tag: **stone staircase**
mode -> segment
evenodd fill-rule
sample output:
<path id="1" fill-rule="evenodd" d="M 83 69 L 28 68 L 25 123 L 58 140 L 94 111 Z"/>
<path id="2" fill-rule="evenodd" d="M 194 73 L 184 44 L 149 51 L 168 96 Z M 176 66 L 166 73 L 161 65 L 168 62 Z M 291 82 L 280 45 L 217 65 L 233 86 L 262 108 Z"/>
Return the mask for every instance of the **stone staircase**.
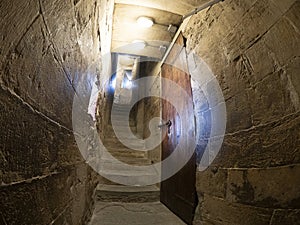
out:
<path id="1" fill-rule="evenodd" d="M 104 136 L 103 143 L 109 153 L 110 154 L 104 152 L 101 157 L 100 164 L 100 169 L 101 173 L 106 178 L 104 183 L 98 185 L 96 193 L 99 201 L 136 202 L 159 201 L 159 189 L 154 185 L 148 186 L 144 186 L 150 178 L 157 175 L 157 172 L 153 167 L 146 171 L 140 168 L 140 166 L 146 166 L 151 165 L 151 161 L 147 157 L 147 151 L 142 151 L 132 150 L 121 143 L 116 136 L 111 124 L 109 124 L 103 135 Z M 126 126 L 126 119 L 128 122 L 128 118 L 124 116 L 124 111 L 130 110 L 129 106 L 120 104 L 116 106 L 117 108 L 114 118 L 117 125 L 116 129 L 120 129 L 124 126 Z M 134 141 L 126 137 L 129 135 L 125 133 L 121 133 L 122 137 L 125 137 L 136 149 L 144 149 L 145 147 L 142 141 Z M 136 122 L 131 118 L 129 121 L 130 128 L 133 134 L 137 135 Z M 121 185 L 117 182 L 113 181 L 120 181 L 121 183 L 125 183 L 130 186 Z M 127 165 L 131 165 L 131 167 L 127 167 Z"/>

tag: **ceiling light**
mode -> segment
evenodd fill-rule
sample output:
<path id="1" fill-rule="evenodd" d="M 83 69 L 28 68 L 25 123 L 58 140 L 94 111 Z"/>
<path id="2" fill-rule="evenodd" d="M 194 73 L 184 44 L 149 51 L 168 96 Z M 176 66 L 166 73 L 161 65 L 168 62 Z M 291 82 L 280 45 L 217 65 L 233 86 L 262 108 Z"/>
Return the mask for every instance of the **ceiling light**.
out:
<path id="1" fill-rule="evenodd" d="M 141 50 L 145 48 L 147 45 L 147 43 L 145 41 L 141 40 L 135 40 L 131 43 L 133 43 L 134 48 L 138 49 L 136 50 Z"/>
<path id="2" fill-rule="evenodd" d="M 154 22 L 152 18 L 141 16 L 143 17 L 139 17 L 137 20 L 137 24 L 142 28 L 150 28 L 154 23 Z"/>

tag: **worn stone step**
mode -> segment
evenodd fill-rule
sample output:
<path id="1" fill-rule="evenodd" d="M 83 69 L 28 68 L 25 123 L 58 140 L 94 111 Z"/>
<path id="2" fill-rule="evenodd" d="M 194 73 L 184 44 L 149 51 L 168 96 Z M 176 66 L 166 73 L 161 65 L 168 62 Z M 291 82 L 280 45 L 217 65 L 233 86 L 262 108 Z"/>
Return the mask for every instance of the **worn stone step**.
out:
<path id="1" fill-rule="evenodd" d="M 113 106 L 115 109 L 120 110 L 118 109 L 123 110 L 128 110 L 132 108 L 132 106 L 127 104 L 124 104 L 114 103 Z"/>
<path id="2" fill-rule="evenodd" d="M 156 180 L 158 175 L 157 171 L 153 168 L 147 171 L 142 170 L 137 168 L 128 170 L 121 166 L 117 168 L 115 164 L 114 166 L 112 166 L 111 165 L 112 169 L 102 168 L 100 170 L 101 175 L 103 175 L 106 179 L 123 184 L 132 185 L 130 186 L 135 186 L 140 185 L 138 186 L 146 185 L 153 181 L 154 180 Z"/>
<path id="3" fill-rule="evenodd" d="M 113 145 L 105 145 L 106 149 L 110 152 L 130 152 L 139 154 L 143 155 L 148 152 L 143 150 L 145 149 L 143 148 L 139 148 L 139 150 L 137 150 L 131 149 L 127 147 L 122 145 L 118 146 L 117 143 Z"/>
<path id="4" fill-rule="evenodd" d="M 109 152 L 112 156 L 118 159 L 121 158 L 125 157 L 134 159 L 138 159 L 145 158 L 146 156 L 146 154 L 141 154 L 130 152 Z M 105 155 L 105 153 L 103 154 Z M 103 156 L 105 157 L 107 156 Z"/>
<path id="5" fill-rule="evenodd" d="M 109 150 L 112 146 L 112 148 L 129 148 L 127 147 L 116 138 L 118 137 L 108 137 L 110 138 L 105 138 L 105 140 L 103 142 L 104 146 L 106 146 Z M 125 140 L 129 145 L 130 143 L 130 148 L 132 145 L 132 148 L 137 149 L 141 149 L 141 150 L 145 149 L 145 146 L 142 140 L 126 139 Z"/>
<path id="6" fill-rule="evenodd" d="M 118 160 L 125 163 L 132 165 L 144 165 L 142 166 L 150 165 L 152 164 L 150 159 L 149 159 L 145 157 L 141 157 L 137 158 L 133 157 L 120 157 L 120 156 L 116 158 Z M 111 159 L 110 157 L 102 157 L 100 161 L 100 165 L 102 163 L 113 163 L 115 159 Z"/>
<path id="7" fill-rule="evenodd" d="M 139 138 L 135 136 L 134 138 L 129 137 L 128 135 L 124 135 L 124 138 L 122 135 L 122 137 L 125 141 L 139 143 L 139 144 L 143 144 L 143 139 Z M 106 143 L 111 142 L 118 141 L 120 140 L 116 137 L 111 136 L 109 137 L 105 137 L 107 138 L 103 139 L 103 142 Z"/>
<path id="8" fill-rule="evenodd" d="M 129 177 L 150 176 L 157 175 L 157 171 L 153 168 L 150 167 L 145 170 L 143 167 L 137 166 L 129 167 L 129 168 L 120 163 L 113 163 L 107 164 L 109 163 L 100 165 L 100 171 L 104 172 L 104 174 L 108 174 L 111 175 Z"/>
<path id="9" fill-rule="evenodd" d="M 145 169 L 140 165 L 130 165 L 124 164 L 117 162 L 102 161 L 100 164 L 100 170 L 106 170 L 113 171 L 114 175 L 115 173 L 122 174 L 126 174 L 130 172 L 132 172 L 133 175 L 141 175 L 146 174 L 144 175 L 151 174 L 156 174 L 155 168 L 153 167 L 154 168 L 148 167 L 150 168 L 145 171 Z M 146 166 L 145 164 L 144 166 Z M 117 171 L 119 172 L 116 172 Z"/>
<path id="10" fill-rule="evenodd" d="M 110 112 L 115 116 L 120 116 L 118 115 L 123 116 L 128 115 L 129 112 L 130 114 L 131 109 L 128 107 L 116 107 L 113 112 Z"/>
<path id="11" fill-rule="evenodd" d="M 119 117 L 119 116 L 115 118 L 114 119 L 114 123 L 115 121 L 118 125 L 123 126 L 127 126 L 129 124 L 130 127 L 132 127 L 136 126 L 136 122 L 133 120 L 128 120 L 128 118 L 123 117 Z"/>
<path id="12" fill-rule="evenodd" d="M 159 201 L 160 195 L 159 189 L 158 187 L 154 185 L 148 186 L 140 186 L 142 187 L 134 186 L 112 185 L 104 185 L 100 184 L 102 185 L 98 185 L 96 190 L 97 200 L 104 202 L 154 202 Z"/>
<path id="13" fill-rule="evenodd" d="M 126 137 L 128 134 L 125 132 L 126 130 L 123 131 L 123 128 L 127 126 L 125 125 L 119 124 L 121 125 L 119 125 L 114 128 L 113 129 L 112 125 L 107 125 L 107 126 L 104 131 L 105 133 L 110 134 L 114 134 L 114 132 L 115 134 L 114 129 L 118 131 Z M 131 131 L 134 133 L 138 132 L 137 131 L 137 127 L 135 126 L 130 126 Z"/>
<path id="14" fill-rule="evenodd" d="M 111 147 L 107 148 L 107 151 L 115 157 L 119 157 L 119 156 L 124 157 L 128 157 L 145 158 L 147 156 L 147 152 L 145 151 L 139 151 L 131 150 L 127 148 L 116 148 Z M 105 154 L 104 152 L 103 157 L 107 157 L 106 152 Z"/>
<path id="15" fill-rule="evenodd" d="M 112 114 L 111 115 L 110 120 L 112 120 L 112 119 L 116 121 L 127 121 L 132 123 L 136 123 L 136 122 L 135 118 L 131 115 L 128 117 L 128 115 L 126 111 L 117 111 Z"/>

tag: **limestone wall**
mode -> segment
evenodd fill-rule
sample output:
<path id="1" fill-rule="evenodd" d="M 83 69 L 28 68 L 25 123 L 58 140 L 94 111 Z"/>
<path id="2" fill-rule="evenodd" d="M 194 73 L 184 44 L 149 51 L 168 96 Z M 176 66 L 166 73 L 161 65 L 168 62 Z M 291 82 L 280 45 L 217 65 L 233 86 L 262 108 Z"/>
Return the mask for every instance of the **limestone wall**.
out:
<path id="1" fill-rule="evenodd" d="M 149 123 L 152 119 L 156 117 L 160 118 L 161 110 L 161 100 L 157 97 L 149 97 L 145 98 L 140 102 L 143 108 L 143 118 L 137 118 L 143 121 L 143 134 L 144 138 L 148 138 L 151 135 L 155 136 L 156 135 L 160 136 L 160 129 L 156 128 L 156 133 L 150 134 Z M 139 87 L 140 91 L 142 91 L 148 94 L 151 93 L 160 93 L 160 75 L 153 72 L 157 66 L 157 62 L 154 61 L 144 62 L 141 65 L 141 77 L 147 77 L 147 82 L 145 82 L 144 87 Z M 148 152 L 148 156 L 150 160 L 154 163 L 161 162 L 161 146 L 159 145 L 154 149 Z M 138 109 L 141 111 L 141 108 Z"/>
<path id="2" fill-rule="evenodd" d="M 223 92 L 227 109 L 227 126 L 225 138 L 220 152 L 210 167 L 203 172 L 197 171 L 197 188 L 199 200 L 199 205 L 196 213 L 195 224 L 224 225 L 253 225 L 298 224 L 300 215 L 300 181 L 299 177 L 300 169 L 300 115 L 299 111 L 300 81 L 299 77 L 300 65 L 299 57 L 300 53 L 300 2 L 295 0 L 282 1 L 276 0 L 227 0 L 192 17 L 184 34 L 187 39 L 187 48 L 189 52 L 193 51 L 208 64 L 217 78 Z"/>
<path id="3" fill-rule="evenodd" d="M 53 0 L 2 0 L 0 4 L 0 114 L 0 209 L 1 213 L 0 224 L 82 224 L 90 212 L 95 183 L 92 171 L 84 162 L 76 145 L 72 129 L 72 107 L 74 94 L 78 91 L 77 86 L 80 79 L 84 85 L 87 96 L 90 92 L 92 79 L 99 74 L 100 59 L 98 22 L 99 16 L 99 0 L 79 0 L 75 1 Z"/>

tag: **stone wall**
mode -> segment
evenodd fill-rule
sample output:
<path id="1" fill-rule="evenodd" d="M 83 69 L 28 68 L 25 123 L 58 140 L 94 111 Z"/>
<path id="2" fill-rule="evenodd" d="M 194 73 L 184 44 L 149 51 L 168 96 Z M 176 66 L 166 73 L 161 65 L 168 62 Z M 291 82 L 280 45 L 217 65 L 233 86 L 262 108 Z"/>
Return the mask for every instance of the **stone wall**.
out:
<path id="1" fill-rule="evenodd" d="M 85 86 L 86 95 L 90 94 L 91 82 L 99 73 L 100 55 L 100 46 L 98 26 L 99 12 L 99 0 L 78 0 L 74 1 L 54 0 L 2 0 L 0 6 L 0 111 L 1 115 L 0 122 L 1 129 L 0 134 L 0 224 L 83 224 L 90 212 L 95 183 L 94 175 L 90 167 L 86 165 L 76 145 L 72 129 L 72 107 L 74 93 L 78 94 L 77 85 L 80 79 Z"/>
<path id="2" fill-rule="evenodd" d="M 148 138 L 151 134 L 150 132 L 149 125 L 150 120 L 156 117 L 160 118 L 161 110 L 161 102 L 159 98 L 155 97 L 148 97 L 139 102 L 141 106 L 142 104 L 144 115 L 143 113 L 143 118 L 139 118 L 140 120 L 143 119 L 143 133 L 144 139 Z M 155 69 L 158 65 L 158 63 L 154 61 L 143 62 L 141 65 L 141 77 L 148 77 L 147 83 L 145 83 L 145 87 L 139 87 L 140 91 L 144 91 L 146 93 L 156 93 L 159 88 L 160 90 L 160 74 L 155 74 Z M 148 151 L 148 156 L 150 160 L 154 163 L 161 162 L 161 147 L 159 144 L 155 149 Z M 160 129 L 156 129 L 158 133 L 151 135 L 156 135 L 160 133 Z"/>
<path id="3" fill-rule="evenodd" d="M 300 111 L 299 107 L 300 87 L 299 73 L 300 69 L 300 20 L 299 16 L 300 2 L 295 0 L 282 1 L 276 0 L 228 0 L 193 16 L 184 34 L 187 39 L 187 48 L 189 52 L 194 52 L 209 65 L 216 77 L 223 92 L 227 109 L 227 129 L 222 147 L 217 157 L 209 168 L 202 172 L 197 171 L 197 189 L 200 202 L 196 213 L 195 224 L 224 225 L 253 225 L 298 224 L 300 216 L 300 185 L 299 181 L 300 165 Z"/>

